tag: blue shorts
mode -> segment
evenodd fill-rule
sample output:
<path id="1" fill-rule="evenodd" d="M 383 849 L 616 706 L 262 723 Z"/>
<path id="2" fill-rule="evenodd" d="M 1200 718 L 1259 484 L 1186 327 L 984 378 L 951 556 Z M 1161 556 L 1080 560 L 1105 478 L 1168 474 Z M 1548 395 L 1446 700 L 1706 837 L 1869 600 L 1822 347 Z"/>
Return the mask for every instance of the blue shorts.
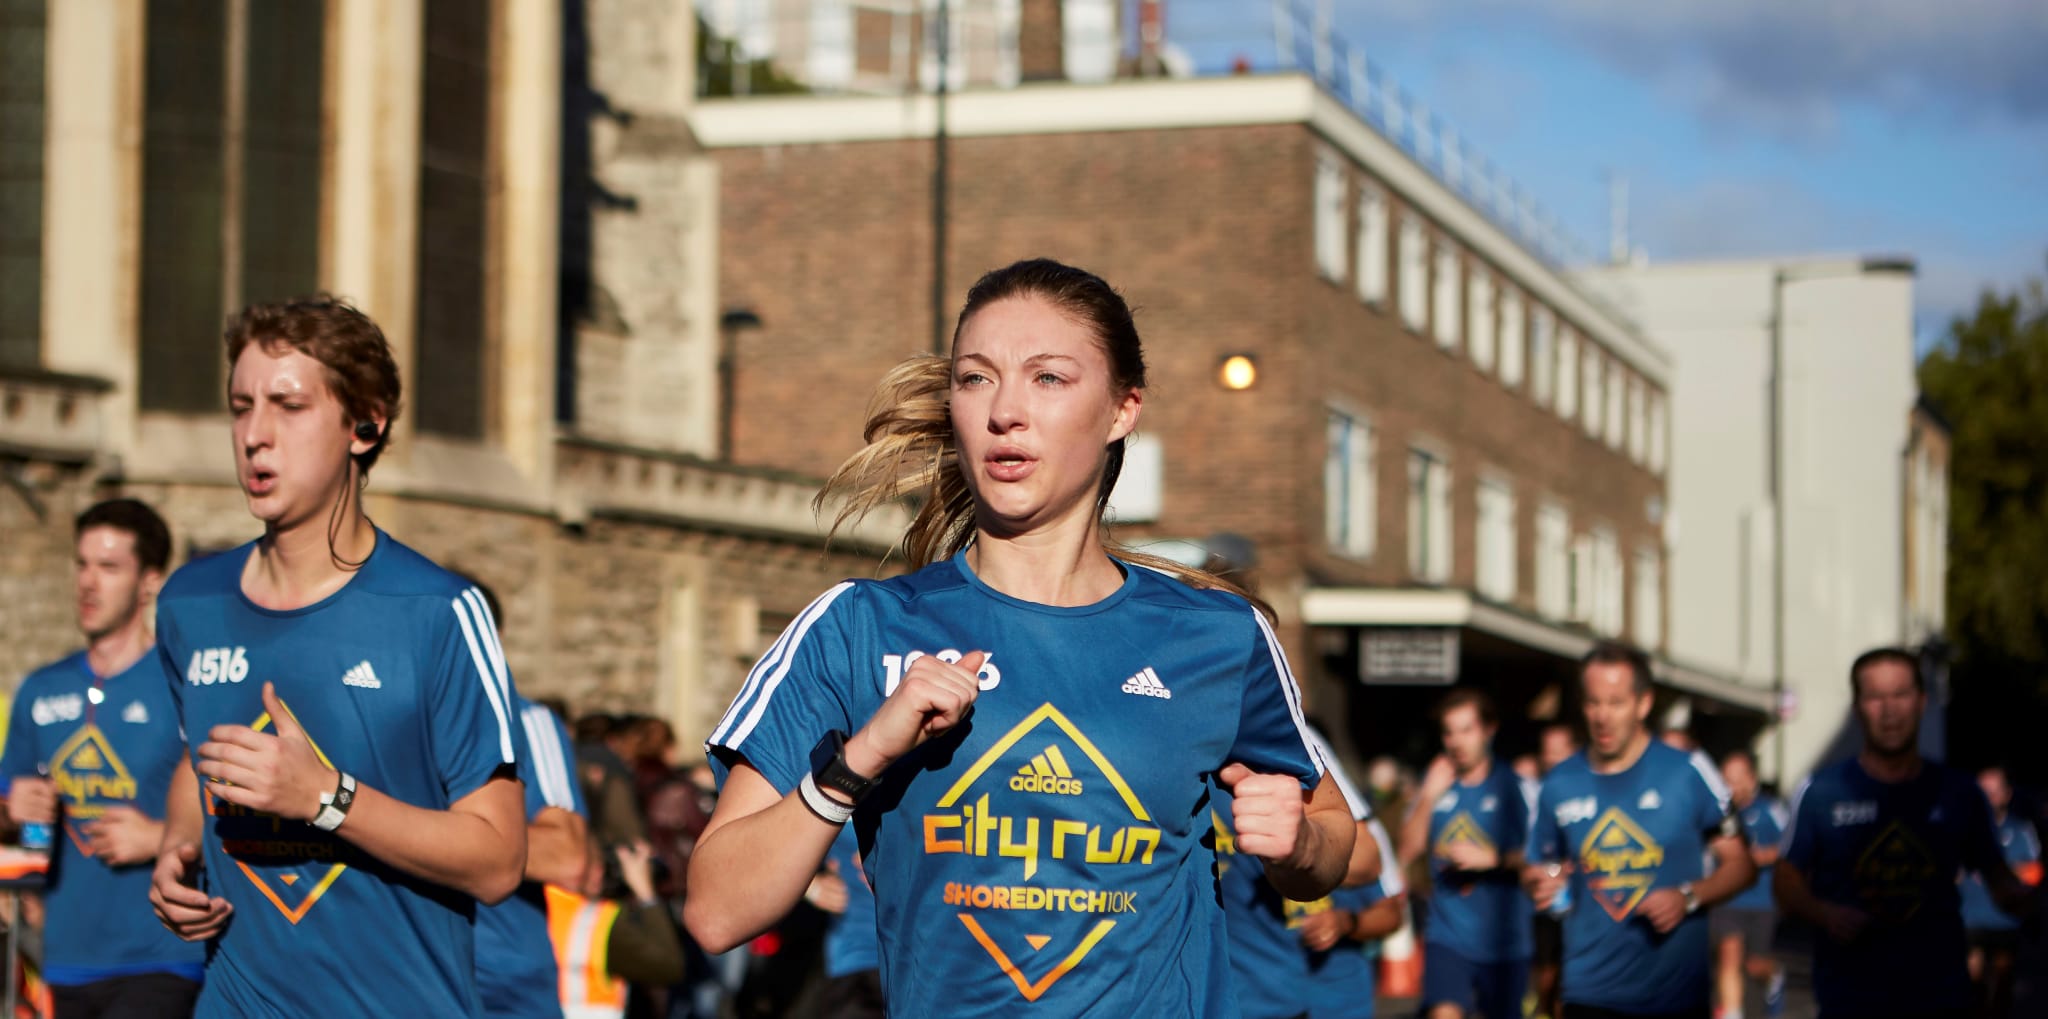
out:
<path id="1" fill-rule="evenodd" d="M 1424 959 L 1424 974 L 1421 1005 L 1423 1013 L 1438 1004 L 1456 1005 L 1468 1017 L 1479 1015 L 1489 1019 L 1520 1019 L 1527 986 L 1529 961 L 1521 959 L 1484 963 L 1475 962 L 1441 944 L 1426 944 Z"/>

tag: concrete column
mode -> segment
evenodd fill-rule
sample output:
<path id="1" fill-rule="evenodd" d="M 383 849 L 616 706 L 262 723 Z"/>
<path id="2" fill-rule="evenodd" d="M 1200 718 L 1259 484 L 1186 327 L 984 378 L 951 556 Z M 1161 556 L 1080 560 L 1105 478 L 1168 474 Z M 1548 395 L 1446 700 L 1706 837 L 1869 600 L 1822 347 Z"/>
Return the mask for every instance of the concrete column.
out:
<path id="1" fill-rule="evenodd" d="M 558 271 L 558 229 L 562 60 L 562 0 L 497 0 L 500 53 L 495 69 L 497 173 L 500 184 L 496 234 L 499 270 L 492 299 L 497 307 L 497 429 L 504 452 L 521 473 L 544 487 L 552 482 Z"/>
<path id="2" fill-rule="evenodd" d="M 382 326 L 407 382 L 414 380 L 419 172 L 424 31 L 423 0 L 348 0 L 330 3 L 326 51 L 327 153 L 322 192 L 320 279 L 327 288 L 358 305 Z M 410 417 L 400 417 L 384 462 L 408 460 L 413 430 Z"/>
<path id="3" fill-rule="evenodd" d="M 143 0 L 68 0 L 47 5 L 45 177 L 42 363 L 51 370 L 111 378 L 116 387 L 102 402 L 103 449 L 117 456 L 132 456 L 137 439 L 138 328 L 145 18 Z"/>

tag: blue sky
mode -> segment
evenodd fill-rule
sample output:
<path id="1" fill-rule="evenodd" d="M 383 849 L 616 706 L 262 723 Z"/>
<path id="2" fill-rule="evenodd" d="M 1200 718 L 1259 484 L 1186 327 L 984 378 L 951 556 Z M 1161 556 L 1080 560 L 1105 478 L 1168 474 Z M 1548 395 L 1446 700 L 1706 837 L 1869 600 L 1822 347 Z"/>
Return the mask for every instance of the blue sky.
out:
<path id="1" fill-rule="evenodd" d="M 1987 285 L 2005 288 L 2048 271 L 2048 1 L 2015 0 L 1330 0 L 1336 31 L 1518 183 L 1593 251 L 1607 250 L 1609 173 L 1629 181 L 1631 241 L 1654 261 L 1815 253 L 1908 254 L 1919 262 L 1918 314 L 1923 347 Z M 1259 0 L 1167 0 L 1168 36 L 1207 73 L 1242 55 L 1260 70 L 1275 65 L 1271 5 Z"/>

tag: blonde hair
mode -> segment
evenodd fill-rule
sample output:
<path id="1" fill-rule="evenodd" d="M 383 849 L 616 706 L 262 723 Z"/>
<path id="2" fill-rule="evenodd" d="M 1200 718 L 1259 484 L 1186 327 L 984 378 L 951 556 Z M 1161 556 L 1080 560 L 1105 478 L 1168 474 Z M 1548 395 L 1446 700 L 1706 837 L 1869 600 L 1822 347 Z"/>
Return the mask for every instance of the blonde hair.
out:
<path id="1" fill-rule="evenodd" d="M 908 497 L 917 509 L 902 541 L 902 553 L 913 571 L 959 553 L 973 538 L 975 503 L 959 464 L 958 448 L 950 416 L 951 358 L 921 354 L 905 360 L 886 373 L 869 402 L 863 434 L 864 447 L 843 462 L 813 500 L 815 509 L 838 503 L 828 538 L 879 507 Z M 1109 355 L 1114 386 L 1142 389 L 1144 366 L 1127 305 L 1104 280 L 1081 270 L 1040 258 L 986 273 L 973 287 L 956 324 L 955 339 L 973 313 L 1000 299 L 1030 296 L 1042 299 L 1092 330 Z M 1241 587 L 1213 573 L 1122 546 L 1111 538 L 1103 514 L 1123 458 L 1124 439 L 1110 446 L 1110 456 L 1096 500 L 1097 526 L 1105 553 L 1132 564 L 1168 574 L 1195 588 L 1225 590 L 1247 598 L 1270 618 L 1273 612 Z"/>

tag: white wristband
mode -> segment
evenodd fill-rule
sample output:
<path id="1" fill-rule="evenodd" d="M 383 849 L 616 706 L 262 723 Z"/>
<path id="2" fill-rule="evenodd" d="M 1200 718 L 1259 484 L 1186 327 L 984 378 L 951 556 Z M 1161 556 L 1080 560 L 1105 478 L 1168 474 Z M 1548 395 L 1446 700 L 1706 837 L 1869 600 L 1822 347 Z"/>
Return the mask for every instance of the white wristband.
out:
<path id="1" fill-rule="evenodd" d="M 855 807 L 833 800 L 819 789 L 812 774 L 806 773 L 799 784 L 799 794 L 806 806 L 822 820 L 832 824 L 843 824 L 852 818 Z"/>

